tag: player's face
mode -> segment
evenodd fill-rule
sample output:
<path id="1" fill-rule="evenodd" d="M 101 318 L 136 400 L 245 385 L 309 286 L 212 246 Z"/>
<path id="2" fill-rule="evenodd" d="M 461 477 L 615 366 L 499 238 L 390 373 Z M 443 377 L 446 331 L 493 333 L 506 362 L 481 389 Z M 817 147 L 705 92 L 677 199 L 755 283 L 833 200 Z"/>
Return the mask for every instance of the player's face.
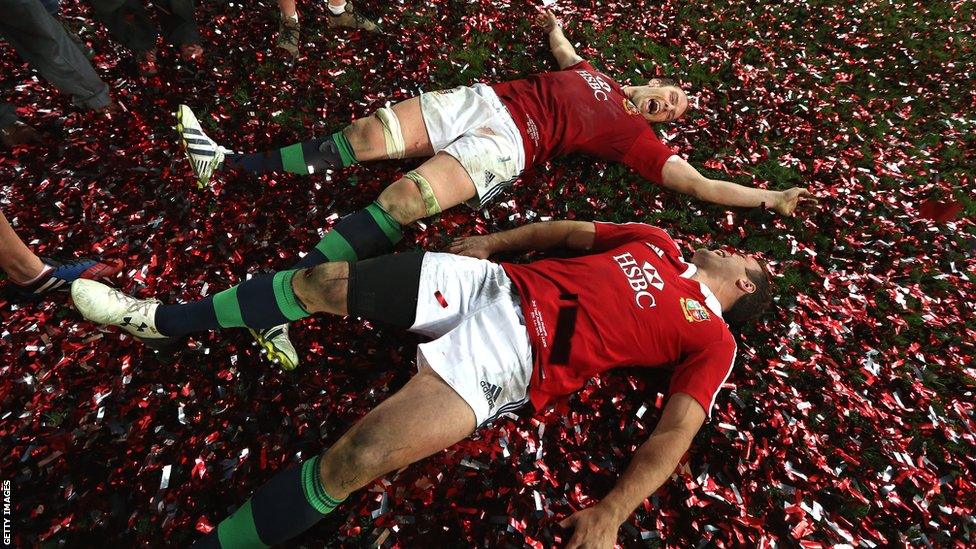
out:
<path id="1" fill-rule="evenodd" d="M 650 122 L 666 122 L 678 119 L 685 113 L 688 107 L 688 98 L 684 91 L 674 86 L 659 86 L 657 80 L 652 80 L 648 85 L 636 87 L 631 95 L 630 100 L 644 118 Z"/>
<path id="2" fill-rule="evenodd" d="M 763 270 L 755 256 L 740 253 L 731 248 L 726 247 L 712 250 L 702 248 L 695 251 L 691 261 L 697 266 L 718 274 L 731 281 L 743 279 L 748 280 L 747 270 Z"/>

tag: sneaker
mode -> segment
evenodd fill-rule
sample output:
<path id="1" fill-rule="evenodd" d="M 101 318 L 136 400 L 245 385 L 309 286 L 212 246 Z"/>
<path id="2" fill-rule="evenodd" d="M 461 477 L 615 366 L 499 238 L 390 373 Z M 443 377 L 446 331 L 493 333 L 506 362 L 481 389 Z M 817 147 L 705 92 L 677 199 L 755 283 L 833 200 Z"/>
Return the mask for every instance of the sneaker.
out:
<path id="1" fill-rule="evenodd" d="M 176 114 L 177 120 L 176 128 L 192 169 L 197 179 L 198 187 L 205 188 L 214 172 L 223 162 L 227 150 L 208 137 L 203 131 L 197 119 L 189 107 L 181 104 Z"/>
<path id="2" fill-rule="evenodd" d="M 40 258 L 45 265 L 46 272 L 36 280 L 28 284 L 22 285 L 14 283 L 10 284 L 10 292 L 17 298 L 28 300 L 38 299 L 45 294 L 58 290 L 67 291 L 71 283 L 78 279 L 98 279 L 111 277 L 120 271 L 123 266 L 121 262 L 106 261 L 102 262 L 89 259 L 84 259 L 67 262 L 62 262 L 48 258 Z"/>
<path id="3" fill-rule="evenodd" d="M 300 25 L 298 21 L 286 16 L 282 16 L 279 24 L 277 41 L 276 42 L 277 47 L 286 51 L 294 58 L 299 57 L 300 33 Z"/>
<path id="4" fill-rule="evenodd" d="M 378 26 L 355 10 L 352 2 L 347 0 L 344 12 L 337 15 L 329 11 L 328 24 L 329 28 L 337 28 L 342 27 L 363 29 L 369 32 L 376 32 L 379 30 Z"/>
<path id="5" fill-rule="evenodd" d="M 294 370 L 298 364 L 298 356 L 294 347 L 289 338 L 287 324 L 285 324 L 262 330 L 248 329 L 257 342 L 262 348 L 267 358 L 273 363 L 280 365 L 284 370 L 289 371 Z"/>
<path id="6" fill-rule="evenodd" d="M 158 332 L 155 323 L 155 312 L 161 302 L 153 299 L 147 300 L 136 299 L 97 281 L 78 279 L 71 284 L 71 296 L 74 306 L 83 317 L 98 324 L 117 326 L 150 346 L 169 343 L 172 339 Z"/>

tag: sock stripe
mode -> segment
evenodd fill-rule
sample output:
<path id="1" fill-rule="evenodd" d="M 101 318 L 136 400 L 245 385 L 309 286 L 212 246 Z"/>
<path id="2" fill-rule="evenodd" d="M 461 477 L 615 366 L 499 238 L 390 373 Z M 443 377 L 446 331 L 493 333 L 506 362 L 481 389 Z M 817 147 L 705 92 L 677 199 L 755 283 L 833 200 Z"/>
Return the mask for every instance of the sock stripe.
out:
<path id="1" fill-rule="evenodd" d="M 218 524 L 218 538 L 222 548 L 261 549 L 268 547 L 259 537 L 253 515 L 251 498 L 229 517 Z"/>
<path id="2" fill-rule="evenodd" d="M 380 207 L 374 204 L 363 210 L 358 211 L 343 218 L 335 225 L 332 232 L 341 234 L 356 253 L 356 261 L 377 256 L 390 251 L 395 243 L 400 240 L 400 232 L 386 221 L 385 214 Z"/>
<path id="3" fill-rule="evenodd" d="M 298 301 L 295 295 L 292 285 L 292 281 L 297 270 L 290 270 L 276 273 L 273 280 L 273 286 L 276 303 L 280 311 L 288 320 L 292 321 L 311 316 Z"/>
<path id="4" fill-rule="evenodd" d="M 308 168 L 303 151 L 302 143 L 297 143 L 281 148 L 280 150 L 282 166 L 285 171 L 301 175 L 308 175 Z"/>
<path id="5" fill-rule="evenodd" d="M 319 512 L 324 515 L 330 512 L 343 501 L 337 500 L 328 495 L 321 483 L 321 476 L 319 472 L 320 466 L 320 455 L 306 461 L 302 465 L 302 486 L 303 492 L 309 504 Z"/>
<path id="6" fill-rule="evenodd" d="M 383 207 L 376 202 L 372 202 L 366 209 L 373 218 L 376 223 L 383 231 L 391 243 L 393 246 L 402 239 L 402 227 Z"/>
<path id="7" fill-rule="evenodd" d="M 213 296 L 213 307 L 218 324 L 224 328 L 245 326 L 243 319 L 240 303 L 238 297 L 238 285 L 220 292 Z"/>
<path id="8" fill-rule="evenodd" d="M 327 233 L 319 243 L 317 243 L 315 249 L 326 258 L 326 262 L 335 261 L 348 261 L 353 262 L 358 260 L 357 253 L 345 238 L 334 229 Z"/>
<path id="9" fill-rule="evenodd" d="M 347 167 L 356 163 L 357 163 L 352 147 L 342 131 L 340 131 L 333 134 L 332 138 L 338 149 L 343 167 Z"/>
<path id="10" fill-rule="evenodd" d="M 330 507 L 333 508 L 339 504 L 342 500 L 337 500 L 328 495 L 323 486 L 321 480 L 320 470 L 321 456 L 316 456 L 313 460 L 313 465 L 310 469 L 310 485 L 314 492 L 315 496 Z"/>

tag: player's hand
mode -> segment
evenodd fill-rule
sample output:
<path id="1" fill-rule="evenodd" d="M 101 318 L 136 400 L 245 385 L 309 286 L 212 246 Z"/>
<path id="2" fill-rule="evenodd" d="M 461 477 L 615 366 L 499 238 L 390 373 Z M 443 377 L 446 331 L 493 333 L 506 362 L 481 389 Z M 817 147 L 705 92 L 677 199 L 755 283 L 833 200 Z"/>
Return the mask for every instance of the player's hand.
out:
<path id="1" fill-rule="evenodd" d="M 573 529 L 573 533 L 565 549 L 612 549 L 615 545 L 619 524 L 610 513 L 597 506 L 578 511 L 559 522 L 560 526 Z"/>
<path id="2" fill-rule="evenodd" d="M 448 252 L 459 255 L 483 259 L 487 259 L 492 253 L 490 234 L 489 235 L 473 236 L 459 238 L 451 243 L 448 248 Z"/>
<path id="3" fill-rule="evenodd" d="M 819 204 L 819 200 L 808 190 L 804 188 L 794 187 L 780 192 L 778 201 L 770 207 L 782 216 L 792 216 L 795 210 L 799 207 L 813 207 Z"/>
<path id="4" fill-rule="evenodd" d="M 537 15 L 535 19 L 535 24 L 544 30 L 547 34 L 551 32 L 559 26 L 558 18 L 549 10 L 542 10 Z"/>

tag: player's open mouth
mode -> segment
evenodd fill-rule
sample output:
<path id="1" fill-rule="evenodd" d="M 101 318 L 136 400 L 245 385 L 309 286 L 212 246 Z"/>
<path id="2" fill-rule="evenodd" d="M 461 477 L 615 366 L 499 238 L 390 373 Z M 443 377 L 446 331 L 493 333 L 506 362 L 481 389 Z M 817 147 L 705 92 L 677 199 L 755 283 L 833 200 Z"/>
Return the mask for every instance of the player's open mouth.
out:
<path id="1" fill-rule="evenodd" d="M 659 101 L 655 100 L 648 100 L 645 106 L 645 109 L 647 113 L 652 115 L 656 113 L 662 109 Z"/>

